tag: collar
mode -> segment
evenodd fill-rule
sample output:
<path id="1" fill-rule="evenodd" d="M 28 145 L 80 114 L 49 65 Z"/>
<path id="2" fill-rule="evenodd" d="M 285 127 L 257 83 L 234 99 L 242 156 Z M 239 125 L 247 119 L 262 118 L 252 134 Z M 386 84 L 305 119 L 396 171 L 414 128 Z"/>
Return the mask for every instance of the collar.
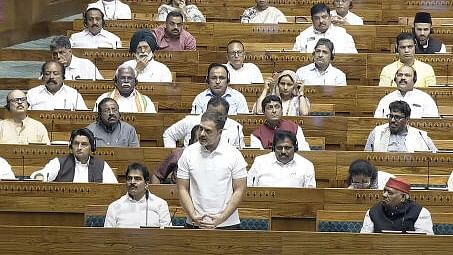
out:
<path id="1" fill-rule="evenodd" d="M 80 161 L 76 158 L 74 154 L 73 154 L 75 161 L 75 165 L 77 165 L 88 166 L 91 158 L 91 157 L 90 155 L 86 163 L 84 164 L 80 162 L 82 161 Z"/>
<path id="2" fill-rule="evenodd" d="M 330 62 L 326 70 L 325 71 L 321 71 L 317 68 L 315 63 L 312 63 L 312 66 L 310 66 L 310 70 L 313 71 L 315 71 L 322 74 L 327 73 L 332 69 L 332 64 L 331 66 Z"/>
<path id="3" fill-rule="evenodd" d="M 327 32 L 322 33 L 316 30 L 313 25 L 311 26 L 312 30 L 315 35 L 324 35 L 329 34 L 329 32 L 332 28 L 333 30 L 333 25 L 331 24 L 327 30 L 325 31 Z"/>
<path id="4" fill-rule="evenodd" d="M 228 61 L 226 65 L 229 65 L 227 66 L 231 67 L 231 69 L 235 71 L 239 71 L 239 70 L 243 69 L 245 63 L 243 62 L 241 67 L 237 69 L 235 69 L 229 61 Z"/>
<path id="5" fill-rule="evenodd" d="M 99 33 L 95 35 L 92 34 L 88 29 L 89 28 L 85 28 L 83 31 L 85 35 L 88 35 L 93 37 L 100 36 L 106 37 L 105 32 L 105 31 L 102 27 Z"/>
<path id="6" fill-rule="evenodd" d="M 215 154 L 213 153 L 222 154 L 228 152 L 230 148 L 228 148 L 223 140 L 226 140 L 221 138 L 216 148 L 212 152 L 208 151 L 205 147 L 198 143 L 200 147 L 200 151 L 203 153 L 210 154 Z"/>
<path id="7" fill-rule="evenodd" d="M 233 91 L 231 87 L 228 86 L 226 90 L 225 89 L 225 93 L 220 97 L 226 98 L 224 97 L 231 96 L 232 96 L 232 91 Z M 209 88 L 206 91 L 206 96 L 214 97 L 215 95 L 213 94 Z"/>
<path id="8" fill-rule="evenodd" d="M 78 61 L 79 63 L 79 58 L 75 56 L 72 53 L 71 62 L 67 67 L 66 65 L 66 68 L 71 69 L 76 69 L 77 63 Z"/>
<path id="9" fill-rule="evenodd" d="M 112 93 L 114 96 L 115 92 L 118 92 L 118 95 L 119 97 L 127 99 L 134 98 L 136 97 L 138 91 L 135 88 L 134 91 L 127 97 L 122 96 L 116 88 L 115 88 L 113 92 Z"/>
<path id="10" fill-rule="evenodd" d="M 273 163 L 283 167 L 288 166 L 290 166 L 294 164 L 295 162 L 294 157 L 296 156 L 294 155 L 292 160 L 285 164 L 279 161 L 276 156 L 275 152 L 272 152 L 272 155 Z"/>
<path id="11" fill-rule="evenodd" d="M 132 198 L 129 194 L 128 192 L 126 195 L 126 200 L 132 203 L 146 203 L 146 197 L 144 194 L 140 200 L 136 200 Z M 150 199 L 150 197 L 147 198 Z"/>
<path id="12" fill-rule="evenodd" d="M 50 95 L 54 95 L 49 91 L 48 90 L 45 84 L 41 86 L 43 86 L 43 87 L 41 91 L 42 92 L 49 94 Z M 55 94 L 61 93 L 66 90 L 66 86 L 63 82 L 63 85 L 61 87 Z"/>

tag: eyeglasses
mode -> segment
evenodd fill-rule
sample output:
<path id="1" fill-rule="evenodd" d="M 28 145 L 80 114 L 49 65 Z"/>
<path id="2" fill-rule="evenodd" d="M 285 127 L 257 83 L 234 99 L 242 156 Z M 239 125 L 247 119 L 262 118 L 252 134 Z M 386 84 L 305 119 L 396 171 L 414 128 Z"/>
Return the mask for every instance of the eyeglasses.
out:
<path id="1" fill-rule="evenodd" d="M 396 119 L 394 120 L 399 121 L 406 118 L 405 117 L 405 116 L 400 115 L 388 114 L 387 113 L 387 117 L 389 120 Z"/>
<path id="2" fill-rule="evenodd" d="M 368 181 L 360 182 L 353 181 L 351 182 L 352 186 L 357 187 L 366 187 L 370 186 L 371 182 L 372 181 Z"/>
<path id="3" fill-rule="evenodd" d="M 244 53 L 244 51 L 231 51 L 233 52 L 228 52 L 228 55 L 233 57 L 237 55 L 240 56 L 242 56 Z"/>
<path id="4" fill-rule="evenodd" d="M 26 102 L 27 100 L 27 98 L 25 97 L 22 97 L 18 98 L 13 98 L 8 101 L 11 102 L 18 103 L 22 102 Z"/>

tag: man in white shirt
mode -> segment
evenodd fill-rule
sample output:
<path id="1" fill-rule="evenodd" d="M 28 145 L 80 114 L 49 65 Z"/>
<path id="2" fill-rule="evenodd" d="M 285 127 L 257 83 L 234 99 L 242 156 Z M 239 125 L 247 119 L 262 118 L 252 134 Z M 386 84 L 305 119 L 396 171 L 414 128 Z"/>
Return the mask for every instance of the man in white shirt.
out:
<path id="1" fill-rule="evenodd" d="M 129 52 L 135 54 L 135 59 L 127 61 L 124 64 L 131 66 L 136 70 L 138 74 L 137 79 L 141 82 L 172 82 L 172 75 L 169 69 L 166 65 L 159 62 L 154 59 L 154 52 L 159 49 L 156 39 L 154 35 L 150 30 L 146 29 L 142 29 L 135 32 L 130 41 L 130 45 Z"/>
<path id="2" fill-rule="evenodd" d="M 128 166 L 126 173 L 126 182 L 127 194 L 110 204 L 107 210 L 104 227 L 117 227 L 138 228 L 142 226 L 161 227 L 171 226 L 171 220 L 168 206 L 166 201 L 149 192 L 148 187 L 150 177 L 148 169 L 144 164 L 134 162 Z"/>
<path id="3" fill-rule="evenodd" d="M 14 178 L 16 178 L 14 173 L 10 165 L 6 160 L 1 157 L 0 158 L 0 180 L 16 179 Z"/>
<path id="4" fill-rule="evenodd" d="M 297 79 L 302 81 L 304 85 L 322 85 L 343 86 L 347 86 L 346 75 L 342 71 L 332 66 L 331 62 L 334 58 L 334 44 L 328 39 L 324 38 L 320 38 L 316 44 L 314 52 L 312 53 L 314 58 L 312 63 L 308 65 L 302 67 L 298 69 L 296 73 Z"/>
<path id="5" fill-rule="evenodd" d="M 293 47 L 293 51 L 298 51 L 306 53 L 312 53 L 317 42 L 321 38 L 326 38 L 332 41 L 335 45 L 336 53 L 357 53 L 354 41 L 351 35 L 348 34 L 344 28 L 333 25 L 331 23 L 330 8 L 323 3 L 314 4 L 311 9 L 312 26 L 301 32 L 300 35 L 296 37 L 296 41 Z"/>
<path id="6" fill-rule="evenodd" d="M 126 63 L 121 64 L 115 72 L 114 83 L 116 88 L 111 92 L 107 92 L 101 95 L 96 101 L 93 111 L 97 111 L 99 102 L 105 98 L 112 98 L 118 103 L 120 112 L 127 112 L 150 113 L 156 113 L 155 107 L 153 103 L 149 97 L 140 93 L 139 91 L 135 89 L 137 82 L 137 74 L 135 69 Z"/>
<path id="7" fill-rule="evenodd" d="M 288 22 L 285 15 L 281 11 L 275 7 L 269 5 L 269 0 L 256 0 L 256 5 L 245 10 L 244 11 L 241 17 L 241 23 L 262 23 L 271 24 L 286 23 Z"/>
<path id="8" fill-rule="evenodd" d="M 239 150 L 227 143 L 221 140 L 221 134 L 226 120 L 226 116 L 216 112 L 205 112 L 201 119 L 199 134 L 199 140 L 185 149 L 181 157 L 178 162 L 177 179 L 177 186 L 180 202 L 187 215 L 186 228 L 208 228 L 239 229 L 240 225 L 239 215 L 237 209 L 245 193 L 246 187 L 246 178 L 247 174 L 246 169 L 247 164 Z"/>
<path id="9" fill-rule="evenodd" d="M 45 83 L 29 90 L 28 89 L 27 97 L 27 101 L 31 110 L 52 110 L 56 109 L 77 110 L 88 110 L 81 94 L 76 90 L 64 84 L 65 69 L 61 63 L 54 61 L 48 61 L 43 64 L 41 70 L 42 79 Z"/>
<path id="10" fill-rule="evenodd" d="M 332 19 L 332 23 L 336 25 L 363 25 L 363 19 L 357 15 L 351 12 L 350 10 L 352 7 L 352 0 L 334 0 L 334 2 L 335 10 L 334 10 L 330 12 Z"/>
<path id="11" fill-rule="evenodd" d="M 244 63 L 245 58 L 246 54 L 244 47 L 241 41 L 237 40 L 233 40 L 228 43 L 227 50 L 227 58 L 228 62 L 224 65 L 227 67 L 230 74 L 230 84 L 245 84 L 260 83 L 264 83 L 264 79 L 260 70 L 255 64 L 251 63 Z"/>
<path id="12" fill-rule="evenodd" d="M 256 157 L 248 173 L 247 180 L 247 186 L 250 187 L 254 186 L 259 187 L 288 187 L 311 188 L 316 188 L 315 172 L 313 164 L 308 160 L 296 153 L 298 149 L 297 139 L 295 134 L 289 131 L 279 130 L 274 134 L 272 152 Z"/>
<path id="13" fill-rule="evenodd" d="M 208 84 L 208 89 L 207 89 L 196 96 L 192 104 L 192 114 L 198 114 L 202 113 L 206 111 L 208 101 L 213 97 L 223 97 L 229 104 L 229 108 L 228 115 L 234 115 L 239 113 L 244 114 L 249 114 L 248 106 L 247 102 L 244 96 L 238 91 L 230 87 L 229 88 L 230 79 L 230 75 L 228 70 L 226 66 L 221 64 L 216 63 L 212 63 L 208 68 L 206 80 Z"/>
<path id="14" fill-rule="evenodd" d="M 120 38 L 116 35 L 103 29 L 105 25 L 104 15 L 100 9 L 96 8 L 90 8 L 85 11 L 83 16 L 85 29 L 80 32 L 72 34 L 70 38 L 72 48 L 112 48 L 114 49 L 123 47 L 122 46 Z"/>
<path id="15" fill-rule="evenodd" d="M 103 13 L 106 21 L 107 20 L 128 19 L 132 19 L 132 15 L 130 7 L 126 4 L 123 3 L 119 0 L 99 0 L 96 2 L 88 4 L 87 9 L 94 8 L 100 9 Z"/>
<path id="16" fill-rule="evenodd" d="M 163 134 L 164 147 L 169 148 L 175 148 L 177 141 L 184 138 L 184 146 L 187 147 L 191 136 L 191 131 L 194 126 L 200 124 L 201 115 L 188 115 L 165 130 Z M 227 142 L 235 147 L 240 149 L 244 147 L 244 143 L 243 126 L 234 120 L 229 118 L 227 118 L 225 125 L 222 132 L 222 139 L 227 141 Z M 209 101 L 207 107 L 207 112 L 218 112 L 222 114 L 227 115 L 229 108 L 229 104 L 224 98 L 220 97 L 212 97 Z"/>
<path id="17" fill-rule="evenodd" d="M 35 172 L 29 177 L 33 179 L 40 179 L 47 182 L 53 181 L 58 182 L 72 182 L 85 183 L 89 182 L 106 183 L 117 183 L 116 177 L 109 165 L 103 160 L 94 157 L 90 155 L 96 151 L 96 145 L 94 136 L 92 132 L 85 128 L 73 130 L 70 137 L 69 146 L 70 154 L 50 160 L 43 169 Z"/>
<path id="18" fill-rule="evenodd" d="M 430 95 L 420 90 L 414 88 L 414 85 L 417 80 L 417 73 L 413 67 L 404 65 L 398 69 L 394 79 L 397 85 L 397 90 L 383 97 L 379 102 L 374 114 L 374 118 L 385 118 L 389 112 L 388 106 L 391 102 L 401 100 L 407 102 L 411 109 L 411 118 L 415 119 L 427 117 L 439 117 L 438 107 Z"/>
<path id="19" fill-rule="evenodd" d="M 431 36 L 432 30 L 432 21 L 430 13 L 426 12 L 418 12 L 415 16 L 414 21 L 414 25 L 413 32 L 415 37 L 416 43 L 415 54 L 427 54 L 442 53 L 446 53 L 446 49 L 445 45 L 439 40 Z"/>
<path id="20" fill-rule="evenodd" d="M 52 56 L 53 60 L 57 61 L 65 67 L 65 79 L 68 80 L 89 79 L 92 80 L 102 80 L 103 78 L 97 67 L 93 64 L 90 60 L 76 57 L 72 54 L 71 45 L 69 38 L 65 36 L 57 36 L 51 41 L 50 45 L 50 49 Z"/>

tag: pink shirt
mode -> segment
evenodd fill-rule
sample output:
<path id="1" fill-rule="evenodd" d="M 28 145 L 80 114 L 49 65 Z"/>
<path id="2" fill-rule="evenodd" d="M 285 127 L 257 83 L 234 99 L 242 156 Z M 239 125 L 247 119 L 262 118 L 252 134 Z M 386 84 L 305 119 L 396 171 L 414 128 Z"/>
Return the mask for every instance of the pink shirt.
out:
<path id="1" fill-rule="evenodd" d="M 181 33 L 179 38 L 174 38 L 168 37 L 165 33 L 165 25 L 162 25 L 153 30 L 156 37 L 157 42 L 161 50 L 170 51 L 192 51 L 196 50 L 196 41 L 194 37 L 188 32 L 183 29 Z"/>

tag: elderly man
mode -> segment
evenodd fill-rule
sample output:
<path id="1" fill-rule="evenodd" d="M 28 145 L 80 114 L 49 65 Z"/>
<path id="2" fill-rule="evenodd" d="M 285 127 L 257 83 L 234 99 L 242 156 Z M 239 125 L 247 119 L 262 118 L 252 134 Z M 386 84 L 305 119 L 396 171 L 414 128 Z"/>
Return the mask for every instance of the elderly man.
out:
<path id="1" fill-rule="evenodd" d="M 188 146 L 189 142 L 190 131 L 194 126 L 199 124 L 201 119 L 201 115 L 188 115 L 183 119 L 174 124 L 165 130 L 163 134 L 164 147 L 175 148 L 177 141 L 184 138 L 184 146 Z M 244 147 L 244 143 L 243 126 L 234 120 L 227 117 L 222 133 L 222 139 L 227 141 L 227 142 L 235 147 L 240 149 Z M 229 109 L 229 105 L 226 99 L 221 97 L 212 97 L 207 104 L 207 108 L 206 112 L 218 112 L 222 114 L 227 115 Z"/>
<path id="2" fill-rule="evenodd" d="M 226 66 L 230 74 L 230 84 L 245 84 L 260 83 L 264 83 L 263 77 L 261 72 L 259 68 L 255 64 L 251 63 L 244 63 L 245 58 L 246 54 L 244 47 L 241 41 L 237 40 L 233 40 L 228 43 L 227 50 L 227 57 L 228 63 L 224 65 Z"/>
<path id="3" fill-rule="evenodd" d="M 51 41 L 50 45 L 50 49 L 52 56 L 53 60 L 57 61 L 65 67 L 65 79 L 68 80 L 86 79 L 95 80 L 102 80 L 103 78 L 97 67 L 93 64 L 90 60 L 76 57 L 72 54 L 71 45 L 69 38 L 65 36 L 57 36 Z"/>
<path id="4" fill-rule="evenodd" d="M 431 36 L 432 30 L 432 21 L 430 13 L 426 12 L 419 12 L 415 14 L 414 22 L 414 26 L 413 30 L 416 42 L 416 46 L 415 51 L 416 54 L 427 54 L 442 53 L 446 53 L 446 49 L 445 45 L 439 40 Z"/>
<path id="5" fill-rule="evenodd" d="M 212 97 L 223 97 L 229 104 L 229 109 L 228 114 L 233 115 L 238 113 L 249 114 L 248 106 L 247 102 L 244 96 L 238 91 L 230 87 L 229 88 L 230 78 L 229 72 L 226 66 L 216 63 L 212 63 L 208 68 L 208 73 L 206 82 L 208 83 L 208 89 L 207 89 L 196 96 L 192 104 L 192 114 L 199 114 L 205 112 L 207 108 L 207 104 Z"/>
<path id="6" fill-rule="evenodd" d="M 170 71 L 167 66 L 159 62 L 154 59 L 154 52 L 160 48 L 157 43 L 154 35 L 151 31 L 144 29 L 135 32 L 130 41 L 130 45 L 129 52 L 135 54 L 135 59 L 127 61 L 124 64 L 131 66 L 136 70 L 138 74 L 137 79 L 141 82 L 172 82 L 172 75 Z"/>
<path id="7" fill-rule="evenodd" d="M 253 131 L 250 137 L 251 141 L 251 148 L 269 149 L 273 148 L 273 141 L 274 135 L 278 130 L 282 130 L 289 131 L 296 134 L 297 141 L 299 149 L 304 150 L 310 150 L 309 144 L 306 141 L 301 127 L 293 122 L 282 119 L 282 103 L 280 97 L 273 95 L 267 95 L 262 102 L 262 108 L 266 119 L 264 124 L 260 125 L 258 128 Z"/>
<path id="8" fill-rule="evenodd" d="M 148 186 L 150 179 L 148 168 L 144 164 L 138 163 L 131 163 L 126 170 L 126 183 L 127 193 L 117 200 L 110 204 L 107 210 L 104 227 L 117 227 L 138 228 L 142 226 L 159 227 L 171 226 L 171 220 L 168 206 L 166 201 L 149 192 Z"/>
<path id="9" fill-rule="evenodd" d="M 130 19 L 128 20 L 132 19 L 132 15 L 130 7 L 126 4 L 123 3 L 119 0 L 99 0 L 96 2 L 88 4 L 87 9 L 94 8 L 101 10 L 104 15 L 105 20 Z"/>
<path id="10" fill-rule="evenodd" d="M 313 164 L 308 160 L 296 153 L 298 149 L 298 145 L 296 135 L 290 131 L 279 130 L 274 134 L 272 152 L 256 157 L 248 173 L 247 180 L 247 186 L 250 187 L 254 186 L 261 187 L 289 187 L 312 188 L 316 188 L 315 172 Z"/>
<path id="11" fill-rule="evenodd" d="M 81 94 L 76 90 L 64 84 L 65 70 L 64 66 L 58 62 L 54 61 L 48 61 L 43 64 L 41 68 L 41 73 L 44 84 L 30 89 L 27 94 L 27 100 L 31 110 L 52 110 L 56 109 L 77 110 L 88 110 Z"/>
<path id="12" fill-rule="evenodd" d="M 100 102 L 105 98 L 112 98 L 118 103 L 120 112 L 135 112 L 152 113 L 156 113 L 155 107 L 153 103 L 149 97 L 140 93 L 136 88 L 137 80 L 137 75 L 136 70 L 132 67 L 126 64 L 122 64 L 116 71 L 114 79 L 115 89 L 111 92 L 107 92 L 101 95 L 96 101 L 93 111 L 96 111 Z"/>
<path id="13" fill-rule="evenodd" d="M 336 25 L 363 25 L 363 19 L 350 11 L 352 7 L 352 0 L 334 0 L 334 4 L 335 10 L 334 10 L 330 12 L 331 16 L 331 21 Z"/>
<path id="14" fill-rule="evenodd" d="M 85 11 L 83 16 L 85 29 L 80 32 L 72 34 L 70 38 L 72 48 L 121 48 L 122 46 L 120 38 L 114 34 L 103 29 L 105 25 L 104 14 L 100 9 L 96 8 L 90 8 Z"/>
<path id="15" fill-rule="evenodd" d="M 196 51 L 196 41 L 194 37 L 188 32 L 183 28 L 183 16 L 181 13 L 172 11 L 173 12 L 168 13 L 165 24 L 158 27 L 156 29 L 152 30 L 154 34 L 160 50 L 169 51 Z"/>
<path id="16" fill-rule="evenodd" d="M 302 81 L 304 85 L 324 85 L 345 86 L 347 85 L 346 76 L 342 71 L 332 66 L 331 62 L 334 58 L 334 44 L 328 39 L 324 38 L 320 38 L 316 44 L 315 49 L 313 53 L 313 63 L 302 67 L 298 69 L 296 73 L 297 79 Z"/>
<path id="17" fill-rule="evenodd" d="M 11 117 L 0 121 L 0 143 L 5 144 L 19 144 L 40 143 L 49 144 L 50 142 L 48 137 L 48 133 L 45 127 L 42 123 L 27 116 L 27 111 L 28 107 L 27 98 L 24 92 L 20 90 L 13 90 L 7 94 L 7 102 L 5 107 Z"/>
<path id="18" fill-rule="evenodd" d="M 369 134 L 365 147 L 365 151 L 386 152 L 404 152 L 427 151 L 437 152 L 437 149 L 430 138 L 428 137 L 427 132 L 412 127 L 407 124 L 411 115 L 411 109 L 408 103 L 404 101 L 395 101 L 389 104 L 389 108 L 390 112 L 387 116 L 388 120 L 387 124 L 376 126 Z"/>
<path id="19" fill-rule="evenodd" d="M 374 116 L 376 118 L 385 118 L 389 114 L 388 107 L 389 104 L 394 101 L 401 100 L 406 102 L 410 105 L 411 111 L 411 118 L 413 119 L 427 117 L 439 117 L 437 105 L 430 95 L 420 90 L 414 88 L 414 84 L 417 80 L 417 73 L 413 67 L 404 65 L 398 69 L 394 79 L 397 84 L 397 90 L 383 97 L 380 101 L 376 109 Z"/>
<path id="20" fill-rule="evenodd" d="M 410 231 L 425 233 L 433 236 L 433 225 L 430 212 L 425 208 L 412 201 L 409 196 L 410 190 L 410 184 L 404 180 L 399 178 L 390 178 L 387 182 L 384 188 L 382 202 L 377 204 L 367 211 L 364 220 L 360 233 L 381 233 L 387 231 L 399 231 L 403 233 Z"/>
<path id="21" fill-rule="evenodd" d="M 394 78 L 397 71 L 401 66 L 405 65 L 413 67 L 417 73 L 417 81 L 414 86 L 417 87 L 426 87 L 436 85 L 436 79 L 435 74 L 433 68 L 429 65 L 415 59 L 415 39 L 411 33 L 402 32 L 397 37 L 397 51 L 400 59 L 384 67 L 381 72 L 380 77 L 379 86 L 397 86 Z"/>
<path id="22" fill-rule="evenodd" d="M 40 179 L 47 182 L 53 181 L 58 182 L 72 182 L 85 183 L 89 182 L 106 183 L 118 183 L 115 175 L 109 165 L 103 160 L 90 155 L 96 151 L 96 145 L 94 136 L 92 132 L 85 128 L 73 130 L 70 137 L 69 146 L 70 153 L 68 155 L 55 158 L 49 161 L 43 169 L 35 172 L 30 177 L 33 179 Z"/>
<path id="23" fill-rule="evenodd" d="M 299 36 L 298 35 L 292 50 L 309 53 L 312 53 L 317 42 L 321 38 L 326 38 L 332 41 L 335 45 L 336 53 L 357 53 L 354 41 L 351 35 L 348 34 L 344 28 L 333 25 L 331 23 L 330 8 L 323 3 L 319 3 L 312 6 L 311 10 L 312 26 L 301 32 Z"/>
<path id="24" fill-rule="evenodd" d="M 256 0 L 256 5 L 245 10 L 244 11 L 241 17 L 241 23 L 260 23 L 271 24 L 286 23 L 288 22 L 285 15 L 281 11 L 275 7 L 269 5 L 269 0 Z"/>
<path id="25" fill-rule="evenodd" d="M 139 147 L 139 140 L 135 128 L 126 122 L 120 120 L 120 116 L 119 107 L 116 101 L 112 98 L 106 97 L 100 101 L 97 108 L 98 114 L 96 122 L 90 124 L 87 128 L 92 131 L 95 137 L 97 146 L 100 147 L 108 146 L 119 147 Z"/>
<path id="26" fill-rule="evenodd" d="M 215 112 L 207 112 L 202 115 L 199 132 L 199 141 L 186 148 L 178 162 L 177 181 L 177 186 L 180 202 L 187 215 L 186 228 L 210 228 L 239 229 L 240 223 L 239 216 L 237 208 L 241 201 L 246 189 L 246 178 L 247 174 L 246 169 L 247 164 L 244 159 L 240 151 L 226 142 L 221 140 L 221 135 L 226 119 L 225 115 Z"/>

